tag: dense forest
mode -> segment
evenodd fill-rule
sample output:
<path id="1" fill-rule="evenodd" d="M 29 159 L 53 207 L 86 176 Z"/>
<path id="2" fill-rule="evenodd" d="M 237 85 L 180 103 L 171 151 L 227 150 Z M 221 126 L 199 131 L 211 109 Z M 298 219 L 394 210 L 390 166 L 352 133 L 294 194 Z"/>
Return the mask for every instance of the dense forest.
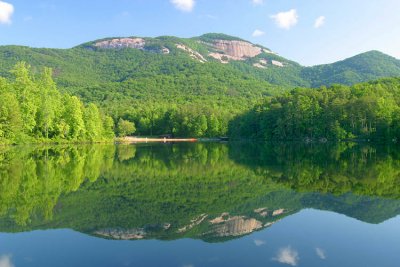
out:
<path id="1" fill-rule="evenodd" d="M 187 98 L 175 87 L 190 89 L 194 84 L 201 85 L 213 80 L 200 76 L 193 81 L 187 80 L 185 84 L 177 85 L 181 79 L 164 78 L 165 90 L 176 93 L 172 95 L 162 95 L 153 97 L 141 88 L 158 87 L 149 79 L 141 78 L 124 82 L 119 90 L 125 95 L 143 90 L 142 96 L 135 101 L 118 97 L 103 101 L 99 99 L 100 94 L 88 90 L 84 99 L 89 99 L 99 104 L 100 108 L 89 102 L 85 106 L 78 97 L 59 91 L 52 77 L 53 71 L 47 67 L 40 73 L 31 71 L 31 67 L 22 62 L 16 65 L 11 71 L 13 78 L 0 78 L 0 143 L 9 143 L 86 141 L 93 142 L 113 140 L 114 136 L 124 136 L 132 134 L 155 136 L 165 134 L 183 137 L 215 137 L 228 135 L 233 138 L 272 140 L 375 140 L 396 141 L 400 134 L 400 78 L 385 79 L 351 86 L 337 85 L 315 89 L 299 88 L 271 94 L 272 87 L 261 93 L 264 87 L 254 81 L 248 80 L 242 84 L 243 88 L 257 88 L 246 96 L 241 93 L 236 96 L 224 90 L 215 90 L 220 84 L 211 82 L 209 86 L 210 94 L 194 95 L 187 90 Z M 235 81 L 234 77 L 229 75 L 224 78 Z M 236 86 L 241 83 L 236 77 Z"/>
<path id="2" fill-rule="evenodd" d="M 230 133 L 232 137 L 253 138 L 267 140 L 339 140 L 352 139 L 381 141 L 382 140 L 396 142 L 400 135 L 400 79 L 394 78 L 350 86 L 336 85 L 329 88 L 323 87 L 316 89 L 297 89 L 275 96 L 266 98 L 249 111 L 234 119 L 230 125 Z"/>
<path id="3" fill-rule="evenodd" d="M 46 67 L 40 75 L 33 76 L 28 65 L 22 62 L 16 65 L 11 71 L 14 78 L 10 81 L 0 77 L 0 143 L 5 144 L 43 142 L 61 142 L 82 141 L 95 142 L 107 140 L 112 140 L 114 136 L 114 123 L 112 118 L 103 114 L 95 104 L 89 104 L 85 106 L 76 96 L 72 96 L 68 94 L 63 94 L 58 91 L 52 77 L 52 70 Z"/>

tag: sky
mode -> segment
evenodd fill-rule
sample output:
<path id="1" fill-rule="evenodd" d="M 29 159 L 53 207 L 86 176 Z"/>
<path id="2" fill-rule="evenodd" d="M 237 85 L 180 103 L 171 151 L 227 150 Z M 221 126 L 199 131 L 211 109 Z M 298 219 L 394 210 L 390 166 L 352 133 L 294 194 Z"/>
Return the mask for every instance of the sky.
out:
<path id="1" fill-rule="evenodd" d="M 23 45 L 35 47 L 68 48 L 90 41 L 107 37 L 126 37 L 130 36 L 153 37 L 165 35 L 184 37 L 192 37 L 211 32 L 225 33 L 236 36 L 267 47 L 284 57 L 308 66 L 329 63 L 344 59 L 369 50 L 378 50 L 400 59 L 400 0 L 215 0 L 51 0 L 0 0 L 0 45 Z"/>

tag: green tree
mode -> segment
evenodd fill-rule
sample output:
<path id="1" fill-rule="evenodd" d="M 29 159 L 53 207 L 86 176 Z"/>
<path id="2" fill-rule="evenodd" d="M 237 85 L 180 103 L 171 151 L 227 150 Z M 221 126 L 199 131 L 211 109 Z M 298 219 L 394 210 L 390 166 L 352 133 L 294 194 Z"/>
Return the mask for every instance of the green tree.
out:
<path id="1" fill-rule="evenodd" d="M 55 84 L 52 78 L 52 70 L 48 68 L 45 68 L 41 77 L 39 81 L 39 95 L 40 97 L 38 110 L 37 115 L 37 124 L 36 126 L 40 135 L 45 137 L 47 140 L 49 137 L 49 133 L 54 131 L 57 117 L 61 114 L 59 112 L 61 105 L 61 96 L 57 89 Z"/>
<path id="2" fill-rule="evenodd" d="M 32 78 L 30 74 L 30 66 L 23 62 L 21 62 L 16 64 L 14 68 L 11 72 L 15 77 L 15 80 L 13 86 L 18 98 L 20 104 L 23 123 L 25 130 L 27 134 L 31 134 L 36 126 L 36 115 L 38 108 L 37 100 L 38 93 L 38 89 Z"/>
<path id="3" fill-rule="evenodd" d="M 127 136 L 134 133 L 136 131 L 135 124 L 132 122 L 125 120 L 124 121 L 121 117 L 118 122 L 117 128 L 118 134 L 118 136 L 123 137 Z"/>
<path id="4" fill-rule="evenodd" d="M 67 94 L 64 98 L 64 111 L 63 118 L 65 123 L 60 123 L 58 126 L 62 136 L 66 138 L 74 140 L 83 139 L 85 134 L 85 125 L 83 117 L 83 109 L 84 109 L 83 105 L 80 101 L 76 96 L 68 96 Z"/>
<path id="5" fill-rule="evenodd" d="M 108 139 L 111 139 L 115 137 L 114 125 L 114 121 L 112 117 L 108 116 L 106 116 L 103 118 L 104 130 L 104 137 Z"/>
<path id="6" fill-rule="evenodd" d="M 91 103 L 85 108 L 84 113 L 84 120 L 86 128 L 86 136 L 87 140 L 94 141 L 99 141 L 103 139 L 103 122 L 102 124 L 101 116 L 99 110 L 95 104 Z"/>
<path id="7" fill-rule="evenodd" d="M 15 95 L 9 92 L 0 93 L 0 142 L 11 143 L 16 143 L 21 136 L 22 131 L 23 127 L 23 123 L 19 105 L 17 98 Z"/>

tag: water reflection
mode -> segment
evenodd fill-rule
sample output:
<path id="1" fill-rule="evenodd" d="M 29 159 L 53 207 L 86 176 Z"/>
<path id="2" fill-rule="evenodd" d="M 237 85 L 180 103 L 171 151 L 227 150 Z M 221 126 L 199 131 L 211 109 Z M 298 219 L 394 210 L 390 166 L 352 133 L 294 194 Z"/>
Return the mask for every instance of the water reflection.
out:
<path id="1" fill-rule="evenodd" d="M 167 240 L 185 238 L 201 239 L 210 242 L 221 242 L 240 237 L 271 226 L 286 217 L 308 208 L 334 211 L 370 223 L 379 223 L 400 214 L 400 175 L 400 152 L 393 148 L 365 146 L 350 144 L 307 146 L 290 144 L 281 145 L 242 143 L 226 144 L 200 143 L 200 144 L 116 146 L 112 145 L 37 147 L 0 147 L 0 232 L 18 232 L 38 229 L 69 228 L 101 238 L 123 240 L 158 239 Z M 298 252 L 290 246 L 280 249 L 274 257 L 274 261 L 296 266 L 299 258 Z M 322 260 L 326 258 L 325 250 L 317 247 L 314 252 Z M 253 242 L 258 248 L 266 244 L 265 240 L 257 239 Z"/>
<path id="2" fill-rule="evenodd" d="M 298 265 L 299 257 L 299 253 L 294 249 L 289 246 L 288 247 L 282 248 L 279 251 L 276 257 L 272 259 L 280 263 L 289 265 L 293 266 L 297 266 Z"/>
<path id="3" fill-rule="evenodd" d="M 12 263 L 12 259 L 11 255 L 0 255 L 0 266 L 3 267 L 14 267 L 14 264 Z"/>

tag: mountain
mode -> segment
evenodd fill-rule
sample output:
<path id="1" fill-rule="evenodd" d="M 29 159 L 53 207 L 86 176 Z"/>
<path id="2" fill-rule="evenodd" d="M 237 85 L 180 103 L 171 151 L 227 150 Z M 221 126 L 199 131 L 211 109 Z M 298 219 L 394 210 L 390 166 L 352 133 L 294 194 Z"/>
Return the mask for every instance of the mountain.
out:
<path id="1" fill-rule="evenodd" d="M 0 76 L 11 77 L 10 69 L 19 61 L 26 61 L 38 73 L 44 66 L 53 68 L 53 77 L 61 91 L 78 96 L 86 103 L 92 102 L 99 105 L 104 112 L 110 115 L 117 121 L 122 118 L 136 123 L 138 135 L 158 135 L 169 133 L 179 136 L 213 137 L 226 135 L 229 123 L 236 115 L 244 113 L 266 96 L 272 96 L 295 87 L 316 87 L 335 83 L 350 84 L 390 76 L 400 76 L 400 61 L 379 52 L 370 52 L 337 63 L 312 67 L 304 67 L 275 53 L 266 47 L 229 35 L 212 33 L 192 38 L 181 38 L 170 36 L 163 36 L 155 38 L 133 37 L 118 37 L 101 39 L 85 43 L 69 49 L 34 48 L 17 46 L 0 46 Z"/>
<path id="2" fill-rule="evenodd" d="M 345 84 L 352 84 L 384 77 L 400 76 L 400 61 L 392 57 L 377 51 L 368 52 L 336 63 L 309 67 L 304 67 L 297 63 L 280 56 L 267 48 L 236 37 L 223 34 L 209 33 L 195 38 L 181 38 L 170 36 L 163 36 L 155 38 L 130 37 L 124 38 L 119 37 L 102 39 L 89 42 L 70 49 L 56 49 L 34 48 L 15 46 L 0 46 L 0 72 L 3 76 L 7 74 L 8 69 L 18 61 L 26 61 L 35 67 L 46 66 L 53 67 L 56 71 L 56 76 L 61 85 L 82 84 L 83 75 L 87 83 L 112 82 L 120 82 L 143 75 L 156 74 L 174 74 L 170 71 L 182 71 L 181 66 L 171 63 L 184 61 L 187 68 L 199 64 L 211 65 L 215 66 L 215 62 L 226 66 L 220 68 L 236 75 L 238 70 L 243 75 L 247 75 L 258 80 L 281 86 L 328 86 L 334 83 Z M 169 70 L 165 69 L 165 64 L 173 64 Z"/>
<path id="3" fill-rule="evenodd" d="M 348 59 L 331 64 L 317 66 L 303 69 L 302 76 L 310 82 L 312 87 L 318 87 L 324 85 L 330 85 L 336 83 L 344 84 L 348 85 L 378 79 L 384 77 L 398 77 L 400 68 L 400 60 L 377 51 L 371 51 L 350 58 Z"/>

